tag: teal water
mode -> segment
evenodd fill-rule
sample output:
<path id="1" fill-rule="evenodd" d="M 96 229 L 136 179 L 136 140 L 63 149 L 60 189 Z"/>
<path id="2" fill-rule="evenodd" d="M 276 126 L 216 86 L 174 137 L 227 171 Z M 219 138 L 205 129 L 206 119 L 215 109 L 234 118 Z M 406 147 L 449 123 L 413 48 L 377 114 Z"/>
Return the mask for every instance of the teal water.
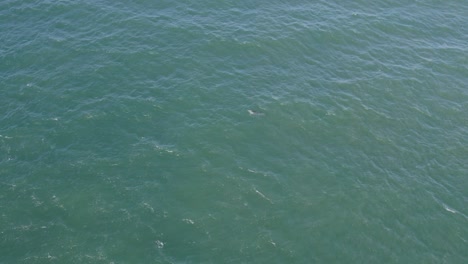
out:
<path id="1" fill-rule="evenodd" d="M 3 0 L 0 6 L 0 263 L 468 263 L 468 2 L 459 0 L 395 1 L 149 1 L 30 1 Z"/>

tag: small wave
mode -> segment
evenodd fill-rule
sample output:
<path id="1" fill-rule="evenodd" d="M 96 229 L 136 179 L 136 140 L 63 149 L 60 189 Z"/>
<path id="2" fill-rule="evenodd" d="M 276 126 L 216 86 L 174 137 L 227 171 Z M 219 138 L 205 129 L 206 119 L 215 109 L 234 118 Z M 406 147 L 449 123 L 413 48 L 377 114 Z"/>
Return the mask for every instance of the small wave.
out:
<path id="1" fill-rule="evenodd" d="M 443 205 L 444 209 L 449 212 L 453 214 L 457 214 L 462 216 L 466 219 L 468 219 L 468 216 L 462 213 L 457 210 L 450 207 L 444 204 Z"/>
<path id="2" fill-rule="evenodd" d="M 447 211 L 455 214 L 459 212 L 458 211 L 449 207 L 448 206 L 444 204 L 444 209 Z"/>
<path id="3" fill-rule="evenodd" d="M 255 193 L 256 193 L 262 198 L 266 200 L 272 204 L 273 204 L 272 200 L 267 197 L 262 193 L 255 188 L 254 189 Z"/>

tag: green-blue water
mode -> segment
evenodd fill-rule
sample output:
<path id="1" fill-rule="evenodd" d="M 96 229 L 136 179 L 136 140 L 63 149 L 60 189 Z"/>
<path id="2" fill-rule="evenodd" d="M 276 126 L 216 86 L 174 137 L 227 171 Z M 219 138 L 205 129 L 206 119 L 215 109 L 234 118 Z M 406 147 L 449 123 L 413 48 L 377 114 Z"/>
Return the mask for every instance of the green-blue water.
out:
<path id="1" fill-rule="evenodd" d="M 468 263 L 468 2 L 464 0 L 390 1 L 258 1 L 201 1 L 7 0 L 0 1 L 0 263 Z"/>

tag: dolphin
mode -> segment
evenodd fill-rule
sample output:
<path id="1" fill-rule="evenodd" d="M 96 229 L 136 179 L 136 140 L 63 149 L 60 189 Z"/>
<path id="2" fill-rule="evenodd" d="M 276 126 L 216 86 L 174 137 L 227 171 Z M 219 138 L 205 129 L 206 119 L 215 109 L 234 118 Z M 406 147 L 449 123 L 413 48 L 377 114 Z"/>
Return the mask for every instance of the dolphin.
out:
<path id="1" fill-rule="evenodd" d="M 264 115 L 264 113 L 256 111 L 249 109 L 248 112 L 250 115 Z"/>

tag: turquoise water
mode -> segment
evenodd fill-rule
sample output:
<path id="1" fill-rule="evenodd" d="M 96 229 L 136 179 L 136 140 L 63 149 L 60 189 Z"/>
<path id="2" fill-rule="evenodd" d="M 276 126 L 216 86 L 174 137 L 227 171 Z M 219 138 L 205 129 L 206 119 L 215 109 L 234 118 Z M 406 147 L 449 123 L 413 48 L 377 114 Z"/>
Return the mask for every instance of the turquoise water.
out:
<path id="1" fill-rule="evenodd" d="M 0 9 L 0 263 L 468 263 L 468 1 L 394 1 L 176 1 L 25 1 L 3 0 Z"/>

